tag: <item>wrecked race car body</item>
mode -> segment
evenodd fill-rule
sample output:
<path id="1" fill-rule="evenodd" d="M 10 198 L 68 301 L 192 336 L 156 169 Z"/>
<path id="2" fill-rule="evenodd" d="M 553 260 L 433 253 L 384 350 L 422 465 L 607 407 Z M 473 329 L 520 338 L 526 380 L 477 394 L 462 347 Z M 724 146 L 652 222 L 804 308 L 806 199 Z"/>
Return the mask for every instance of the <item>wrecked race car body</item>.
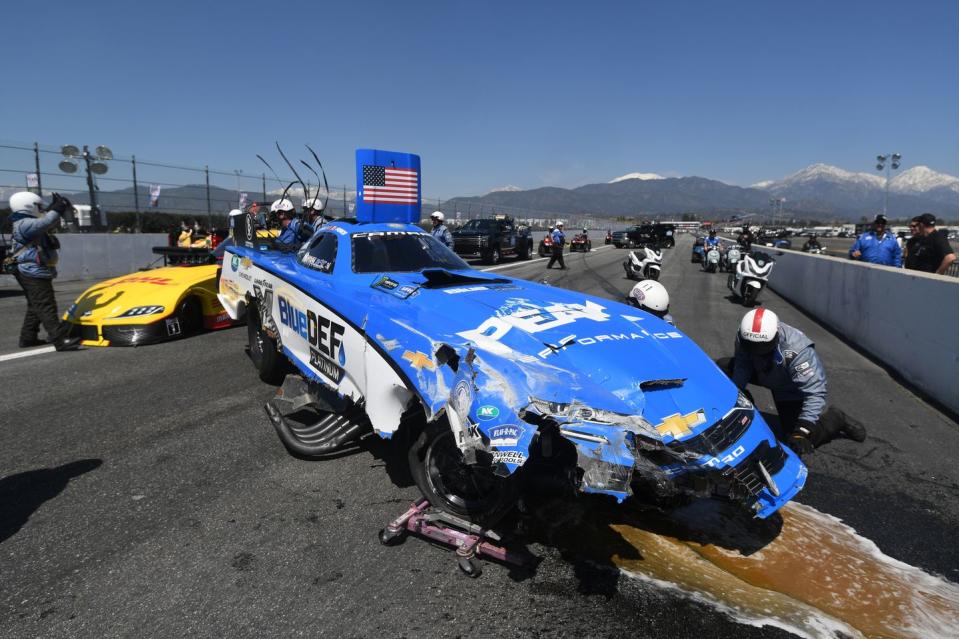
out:
<path id="1" fill-rule="evenodd" d="M 512 505 L 522 477 L 543 472 L 580 491 L 627 499 L 638 486 L 701 496 L 719 495 L 739 501 L 761 519 L 773 514 L 803 487 L 807 471 L 797 456 L 780 444 L 749 401 L 688 337 L 654 316 L 625 305 L 584 294 L 470 269 L 461 259 L 415 225 L 337 220 L 320 228 L 296 255 L 242 245 L 227 248 L 218 298 L 233 319 L 248 319 L 251 356 L 263 379 L 279 382 L 283 375 L 282 356 L 296 367 L 266 410 L 285 445 L 296 454 L 320 457 L 369 432 L 407 446 L 411 473 L 432 505 L 478 521 Z M 319 421 L 299 425 L 285 416 L 304 408 L 314 409 Z"/>

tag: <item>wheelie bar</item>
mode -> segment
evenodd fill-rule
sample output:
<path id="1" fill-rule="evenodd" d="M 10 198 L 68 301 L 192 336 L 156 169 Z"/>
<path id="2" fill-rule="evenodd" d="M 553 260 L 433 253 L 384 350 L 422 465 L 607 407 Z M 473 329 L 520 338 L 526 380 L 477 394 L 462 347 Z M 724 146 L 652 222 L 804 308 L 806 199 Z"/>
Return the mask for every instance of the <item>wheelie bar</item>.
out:
<path id="1" fill-rule="evenodd" d="M 405 533 L 409 532 L 455 548 L 458 565 L 463 572 L 471 577 L 477 577 L 483 572 L 473 558 L 484 556 L 494 560 L 518 566 L 525 566 L 529 562 L 525 556 L 514 552 L 485 540 L 500 541 L 500 537 L 494 532 L 480 527 L 457 517 L 441 511 L 430 511 L 431 505 L 424 497 L 412 504 L 409 509 L 380 532 L 380 541 L 385 545 L 391 545 L 399 542 Z"/>

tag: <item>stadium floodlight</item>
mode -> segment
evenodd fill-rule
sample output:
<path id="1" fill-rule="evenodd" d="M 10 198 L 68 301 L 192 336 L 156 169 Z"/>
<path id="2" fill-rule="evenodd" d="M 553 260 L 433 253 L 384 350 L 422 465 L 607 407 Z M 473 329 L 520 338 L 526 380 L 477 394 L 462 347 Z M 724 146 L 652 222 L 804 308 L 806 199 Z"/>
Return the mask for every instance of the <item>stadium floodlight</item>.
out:
<path id="1" fill-rule="evenodd" d="M 902 156 L 899 152 L 889 154 L 876 156 L 877 159 L 876 170 L 880 172 L 885 171 L 885 185 L 883 207 L 883 215 L 887 214 L 888 197 L 891 171 L 899 169 Z"/>
<path id="2" fill-rule="evenodd" d="M 100 145 L 95 148 L 96 157 L 101 160 L 107 161 L 113 159 L 113 154 L 111 150 L 107 147 L 103 145 Z"/>
<path id="3" fill-rule="evenodd" d="M 84 145 L 82 152 L 76 145 L 63 145 L 60 152 L 66 159 L 58 164 L 59 169 L 65 173 L 72 174 L 78 170 L 78 164 L 72 158 L 79 157 L 84 160 L 86 169 L 86 179 L 92 216 L 96 226 L 106 227 L 106 220 L 101 211 L 97 201 L 97 188 L 94 182 L 94 175 L 103 175 L 107 173 L 109 168 L 105 161 L 113 159 L 112 151 L 108 147 L 101 145 L 96 147 L 95 153 L 91 153 L 88 146 Z"/>
<path id="4" fill-rule="evenodd" d="M 107 173 L 108 169 L 107 165 L 100 162 L 94 162 L 89 166 L 92 172 L 97 175 L 102 175 Z"/>
<path id="5" fill-rule="evenodd" d="M 61 148 L 61 153 L 64 157 L 68 158 L 72 158 L 78 156 L 80 152 L 78 148 L 74 145 L 63 145 Z"/>
<path id="6" fill-rule="evenodd" d="M 78 167 L 77 163 L 71 160 L 64 160 L 59 162 L 58 166 L 60 170 L 71 175 L 77 171 Z"/>

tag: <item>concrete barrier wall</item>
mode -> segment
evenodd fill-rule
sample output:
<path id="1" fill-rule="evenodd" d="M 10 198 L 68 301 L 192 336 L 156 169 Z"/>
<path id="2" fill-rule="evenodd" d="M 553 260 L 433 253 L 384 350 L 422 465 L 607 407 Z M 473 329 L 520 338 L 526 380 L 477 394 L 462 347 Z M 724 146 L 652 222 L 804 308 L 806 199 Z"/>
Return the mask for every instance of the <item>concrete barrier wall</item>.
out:
<path id="1" fill-rule="evenodd" d="M 959 279 L 857 262 L 846 259 L 795 252 L 770 250 L 776 262 L 769 282 L 772 289 L 900 374 L 910 383 L 954 412 L 959 414 Z"/>
<path id="2" fill-rule="evenodd" d="M 87 279 L 101 279 L 113 277 L 132 272 L 149 265 L 159 257 L 152 253 L 153 246 L 167 245 L 168 239 L 167 234 L 92 234 L 88 233 L 68 234 L 64 233 L 57 236 L 61 243 L 60 258 L 58 266 L 58 280 L 63 281 Z"/>

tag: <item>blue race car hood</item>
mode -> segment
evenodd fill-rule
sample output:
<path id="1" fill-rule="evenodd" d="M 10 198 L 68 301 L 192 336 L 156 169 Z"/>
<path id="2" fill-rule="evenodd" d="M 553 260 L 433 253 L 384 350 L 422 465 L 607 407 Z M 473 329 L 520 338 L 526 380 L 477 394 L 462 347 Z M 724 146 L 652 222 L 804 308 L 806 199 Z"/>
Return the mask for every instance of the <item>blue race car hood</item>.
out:
<path id="1" fill-rule="evenodd" d="M 445 343 L 463 357 L 472 347 L 478 367 L 487 374 L 504 402 L 517 411 L 533 399 L 560 404 L 578 404 L 626 415 L 641 415 L 653 425 L 669 415 L 704 410 L 703 428 L 719 419 L 736 402 L 737 390 L 694 343 L 674 327 L 656 317 L 623 304 L 567 290 L 470 271 L 468 282 L 431 287 L 420 273 L 390 274 L 393 282 L 381 313 L 371 314 L 367 334 L 395 346 L 394 338 L 404 347 L 397 356 L 412 351 L 432 356 Z M 427 403 L 438 409 L 448 400 L 453 375 L 439 385 L 410 361 L 400 360 Z"/>

